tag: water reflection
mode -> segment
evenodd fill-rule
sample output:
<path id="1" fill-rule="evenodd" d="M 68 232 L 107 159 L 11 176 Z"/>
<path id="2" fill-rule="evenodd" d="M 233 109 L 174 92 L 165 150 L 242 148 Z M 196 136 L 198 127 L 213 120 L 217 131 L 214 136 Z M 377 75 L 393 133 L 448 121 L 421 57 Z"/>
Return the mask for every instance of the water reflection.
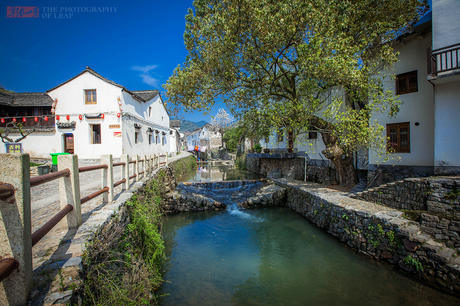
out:
<path id="1" fill-rule="evenodd" d="M 231 166 L 225 165 L 218 165 L 214 166 L 201 164 L 197 167 L 195 175 L 187 181 L 198 182 L 223 181 L 233 180 L 250 179 L 256 179 L 260 177 L 259 175 L 243 170 L 237 169 Z"/>

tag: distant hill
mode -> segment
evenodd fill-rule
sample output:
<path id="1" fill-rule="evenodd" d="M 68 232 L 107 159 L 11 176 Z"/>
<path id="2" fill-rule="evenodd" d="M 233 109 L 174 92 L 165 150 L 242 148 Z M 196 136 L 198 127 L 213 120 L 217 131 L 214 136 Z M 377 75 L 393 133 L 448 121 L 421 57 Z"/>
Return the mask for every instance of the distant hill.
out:
<path id="1" fill-rule="evenodd" d="M 181 132 L 190 132 L 199 128 L 200 128 L 206 124 L 208 123 L 205 121 L 201 121 L 197 122 L 186 120 L 181 120 L 181 124 L 180 129 Z"/>

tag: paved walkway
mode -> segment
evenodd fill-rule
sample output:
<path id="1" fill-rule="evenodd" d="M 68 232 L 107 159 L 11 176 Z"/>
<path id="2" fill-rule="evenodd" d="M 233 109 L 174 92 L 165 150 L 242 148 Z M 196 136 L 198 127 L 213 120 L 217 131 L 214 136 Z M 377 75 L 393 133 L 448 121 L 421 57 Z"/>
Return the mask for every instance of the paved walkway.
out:
<path id="1" fill-rule="evenodd" d="M 121 185 L 114 189 L 115 198 L 112 204 L 103 204 L 101 195 L 87 202 L 82 205 L 82 219 L 83 223 L 76 232 L 67 230 L 65 218 L 60 222 L 44 237 L 34 246 L 32 252 L 33 257 L 34 281 L 31 294 L 32 305 L 46 304 L 63 301 L 70 296 L 72 292 L 63 291 L 59 289 L 78 277 L 81 266 L 81 257 L 85 244 L 99 227 L 111 217 L 125 201 L 129 199 L 136 190 L 144 184 L 147 179 L 141 175 L 141 180 L 135 183 L 131 183 L 128 191 L 121 192 Z M 56 214 L 60 209 L 57 180 L 31 188 L 32 214 L 32 231 L 34 231 Z M 80 180 L 81 198 L 101 188 L 101 169 L 80 174 Z M 192 155 L 186 151 L 168 159 L 168 163 Z M 79 166 L 99 164 L 98 160 L 80 160 Z M 114 181 L 121 180 L 121 167 L 114 167 Z"/>

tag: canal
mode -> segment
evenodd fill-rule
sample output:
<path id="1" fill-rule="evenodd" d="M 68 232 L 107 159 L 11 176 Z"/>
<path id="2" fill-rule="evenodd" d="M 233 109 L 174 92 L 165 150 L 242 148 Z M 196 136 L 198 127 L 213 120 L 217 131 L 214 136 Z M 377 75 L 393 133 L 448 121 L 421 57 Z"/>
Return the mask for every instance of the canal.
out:
<path id="1" fill-rule="evenodd" d="M 400 274 L 387 264 L 374 261 L 350 249 L 332 237 L 320 230 L 300 216 L 286 208 L 269 208 L 254 210 L 240 210 L 235 204 L 258 189 L 258 185 L 245 185 L 239 188 L 208 190 L 193 190 L 199 193 L 207 193 L 211 197 L 228 204 L 226 211 L 185 213 L 164 217 L 163 234 L 166 244 L 168 259 L 165 269 L 162 304 L 167 305 L 371 305 L 458 305 L 458 299 L 421 284 Z M 232 168 L 209 167 L 199 169 L 189 181 L 230 180 L 254 177 Z"/>

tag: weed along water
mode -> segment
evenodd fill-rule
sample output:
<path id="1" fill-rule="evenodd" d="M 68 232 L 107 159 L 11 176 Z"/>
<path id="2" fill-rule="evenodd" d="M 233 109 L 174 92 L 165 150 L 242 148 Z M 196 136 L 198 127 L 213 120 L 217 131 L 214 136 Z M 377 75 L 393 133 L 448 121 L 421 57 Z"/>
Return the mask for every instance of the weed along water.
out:
<path id="1" fill-rule="evenodd" d="M 203 194 L 227 204 L 227 209 L 219 212 L 205 212 L 181 213 L 165 217 L 162 230 L 168 259 L 165 266 L 161 303 L 167 305 L 380 305 L 458 305 L 458 299 L 421 284 L 396 272 L 389 265 L 374 261 L 348 248 L 295 213 L 285 208 L 269 208 L 250 210 L 240 210 L 236 204 L 253 193 L 261 186 L 255 183 L 223 188 L 222 184 L 216 183 L 205 188 L 197 186 L 177 186 L 191 192 Z M 198 181 L 198 174 L 190 180 Z"/>

